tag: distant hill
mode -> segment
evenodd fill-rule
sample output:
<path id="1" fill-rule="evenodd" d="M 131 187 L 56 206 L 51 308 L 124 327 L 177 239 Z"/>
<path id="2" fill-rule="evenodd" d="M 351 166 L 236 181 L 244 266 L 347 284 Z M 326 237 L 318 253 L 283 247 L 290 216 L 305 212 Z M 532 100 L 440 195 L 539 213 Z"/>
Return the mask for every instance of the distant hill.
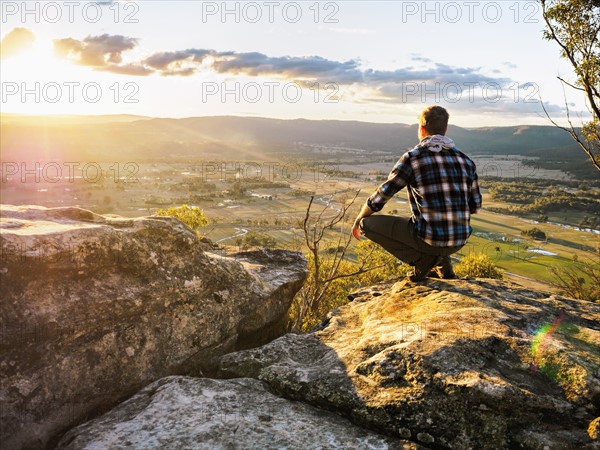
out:
<path id="1" fill-rule="evenodd" d="M 416 124 L 386 124 L 351 121 L 295 119 L 291 120 L 229 116 L 194 117 L 177 119 L 124 115 L 92 116 L 27 116 L 2 114 L 0 148 L 3 160 L 39 160 L 41 154 L 48 158 L 81 158 L 106 161 L 201 157 L 246 158 L 272 158 L 274 153 L 306 151 L 306 144 L 348 147 L 369 151 L 376 150 L 398 154 L 416 144 Z M 450 125 L 448 133 L 462 150 L 471 154 L 483 154 L 541 156 L 556 163 L 585 164 L 586 157 L 565 132 L 552 126 L 529 126 L 466 128 Z"/>
<path id="2" fill-rule="evenodd" d="M 122 114 L 100 115 L 32 115 L 9 113 L 1 113 L 0 119 L 3 124 L 24 124 L 31 123 L 40 125 L 45 124 L 65 125 L 66 124 L 102 123 L 125 122 L 130 122 L 145 119 L 150 119 L 150 117 L 137 115 Z"/>

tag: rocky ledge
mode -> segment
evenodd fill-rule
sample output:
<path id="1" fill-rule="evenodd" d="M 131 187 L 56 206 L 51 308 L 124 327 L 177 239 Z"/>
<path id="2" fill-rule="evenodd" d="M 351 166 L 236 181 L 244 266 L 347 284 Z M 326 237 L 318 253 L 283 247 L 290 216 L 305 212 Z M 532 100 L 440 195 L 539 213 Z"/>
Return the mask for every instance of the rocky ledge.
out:
<path id="1" fill-rule="evenodd" d="M 599 449 L 600 350 L 600 305 L 529 290 L 512 283 L 494 280 L 432 280 L 419 284 L 403 281 L 369 287 L 352 295 L 353 301 L 333 311 L 317 332 L 301 335 L 287 334 L 261 347 L 227 354 L 220 358 L 219 373 L 222 380 L 170 378 L 158 381 L 109 413 L 67 432 L 58 449 L 103 448 L 155 449 L 166 448 L 228 449 L 232 448 L 423 449 Z"/>
<path id="2" fill-rule="evenodd" d="M 360 426 L 423 444 L 431 449 L 599 449 L 598 434 L 600 407 L 600 305 L 528 290 L 506 281 L 481 280 L 429 280 L 424 284 L 414 284 L 406 281 L 373 287 L 354 294 L 351 303 L 332 312 L 320 331 L 304 335 L 286 335 L 260 348 L 226 355 L 221 359 L 221 377 L 251 377 L 264 381 L 278 395 L 337 412 Z"/>
<path id="3" fill-rule="evenodd" d="M 128 218 L 103 216 L 78 208 L 53 208 L 3 205 L 0 209 L 0 379 L 0 441 L 6 449 L 49 447 L 56 436 L 73 426 L 108 409 L 152 382 L 168 375 L 202 375 L 210 372 L 219 356 L 229 352 L 263 344 L 282 334 L 292 298 L 306 278 L 306 261 L 300 253 L 268 250 L 220 255 L 180 221 L 169 217 Z"/>

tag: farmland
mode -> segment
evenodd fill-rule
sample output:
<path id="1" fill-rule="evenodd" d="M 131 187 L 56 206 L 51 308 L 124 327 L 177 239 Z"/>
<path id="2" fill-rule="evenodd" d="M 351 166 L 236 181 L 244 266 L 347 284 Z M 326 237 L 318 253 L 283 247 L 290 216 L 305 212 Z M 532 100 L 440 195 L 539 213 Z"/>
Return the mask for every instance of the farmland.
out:
<path id="1" fill-rule="evenodd" d="M 304 238 L 301 225 L 311 195 L 315 196 L 314 210 L 327 209 L 325 216 L 334 214 L 344 201 L 348 201 L 360 190 L 356 203 L 351 209 L 348 221 L 352 221 L 359 207 L 386 175 L 394 160 L 388 156 L 388 161 L 362 166 L 360 158 L 352 157 L 345 163 L 335 163 L 321 155 L 319 160 L 297 162 L 249 161 L 214 161 L 152 163 L 137 165 L 134 175 L 123 170 L 117 178 L 115 168 L 104 167 L 102 171 L 106 176 L 93 181 L 81 173 L 54 183 L 40 178 L 39 182 L 22 183 L 22 179 L 7 180 L 3 185 L 3 203 L 38 204 L 49 206 L 77 205 L 101 213 L 112 213 L 131 217 L 152 214 L 158 208 L 188 204 L 202 208 L 211 223 L 202 231 L 210 240 L 224 245 L 237 246 L 245 234 L 251 232 L 272 238 L 277 246 L 303 250 Z M 556 211 L 549 215 L 547 222 L 539 223 L 532 219 L 493 211 L 511 206 L 495 198 L 484 188 L 484 209 L 472 219 L 473 233 L 468 244 L 456 256 L 460 257 L 470 252 L 483 252 L 492 258 L 498 266 L 506 270 L 510 278 L 514 274 L 548 283 L 552 278 L 549 268 L 554 265 L 567 266 L 577 261 L 597 260 L 600 243 L 600 232 L 592 229 L 585 231 L 576 226 L 584 215 L 597 217 L 600 211 Z M 400 191 L 387 205 L 383 213 L 410 214 L 405 193 Z M 536 241 L 520 233 L 535 226 L 544 231 L 548 240 Z M 347 222 L 345 228 L 326 237 L 333 246 L 341 233 L 348 233 Z M 505 158 L 495 162 L 488 158 L 487 167 L 508 167 Z M 509 177 L 494 183 L 514 181 L 514 177 Z M 487 186 L 483 176 L 482 185 Z M 514 159 L 508 163 L 514 166 Z"/>

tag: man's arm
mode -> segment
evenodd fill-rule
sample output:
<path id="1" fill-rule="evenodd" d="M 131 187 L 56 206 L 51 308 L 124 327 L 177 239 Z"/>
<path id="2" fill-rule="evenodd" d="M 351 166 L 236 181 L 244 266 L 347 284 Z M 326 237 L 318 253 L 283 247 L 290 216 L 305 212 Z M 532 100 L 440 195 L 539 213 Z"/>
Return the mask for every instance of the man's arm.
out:
<path id="1" fill-rule="evenodd" d="M 408 184 L 409 174 L 411 170 L 408 160 L 408 152 L 400 158 L 388 176 L 387 180 L 377 188 L 377 190 L 369 197 L 355 220 L 352 229 L 352 234 L 356 239 L 360 239 L 360 232 L 359 225 L 361 220 L 382 209 L 389 199 L 396 193 Z"/>
<path id="2" fill-rule="evenodd" d="M 469 198 L 469 205 L 470 213 L 473 214 L 477 213 L 481 209 L 482 205 L 482 195 L 481 195 L 478 183 L 478 177 L 475 171 L 471 187 L 471 194 Z"/>

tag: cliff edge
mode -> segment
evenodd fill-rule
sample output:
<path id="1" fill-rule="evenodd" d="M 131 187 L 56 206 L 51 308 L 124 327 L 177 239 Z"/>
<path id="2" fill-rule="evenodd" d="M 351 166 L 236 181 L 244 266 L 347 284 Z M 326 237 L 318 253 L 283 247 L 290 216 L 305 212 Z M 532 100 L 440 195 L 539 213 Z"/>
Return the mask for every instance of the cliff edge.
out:
<path id="1" fill-rule="evenodd" d="M 0 209 L 0 379 L 0 440 L 3 448 L 46 448 L 53 438 L 71 427 L 110 408 L 152 382 L 168 375 L 201 375 L 215 367 L 216 358 L 226 353 L 266 343 L 283 333 L 291 300 L 306 278 L 306 260 L 300 253 L 268 250 L 220 255 L 180 221 L 170 217 L 151 217 L 131 218 L 103 216 L 84 209 L 2 205 Z"/>

